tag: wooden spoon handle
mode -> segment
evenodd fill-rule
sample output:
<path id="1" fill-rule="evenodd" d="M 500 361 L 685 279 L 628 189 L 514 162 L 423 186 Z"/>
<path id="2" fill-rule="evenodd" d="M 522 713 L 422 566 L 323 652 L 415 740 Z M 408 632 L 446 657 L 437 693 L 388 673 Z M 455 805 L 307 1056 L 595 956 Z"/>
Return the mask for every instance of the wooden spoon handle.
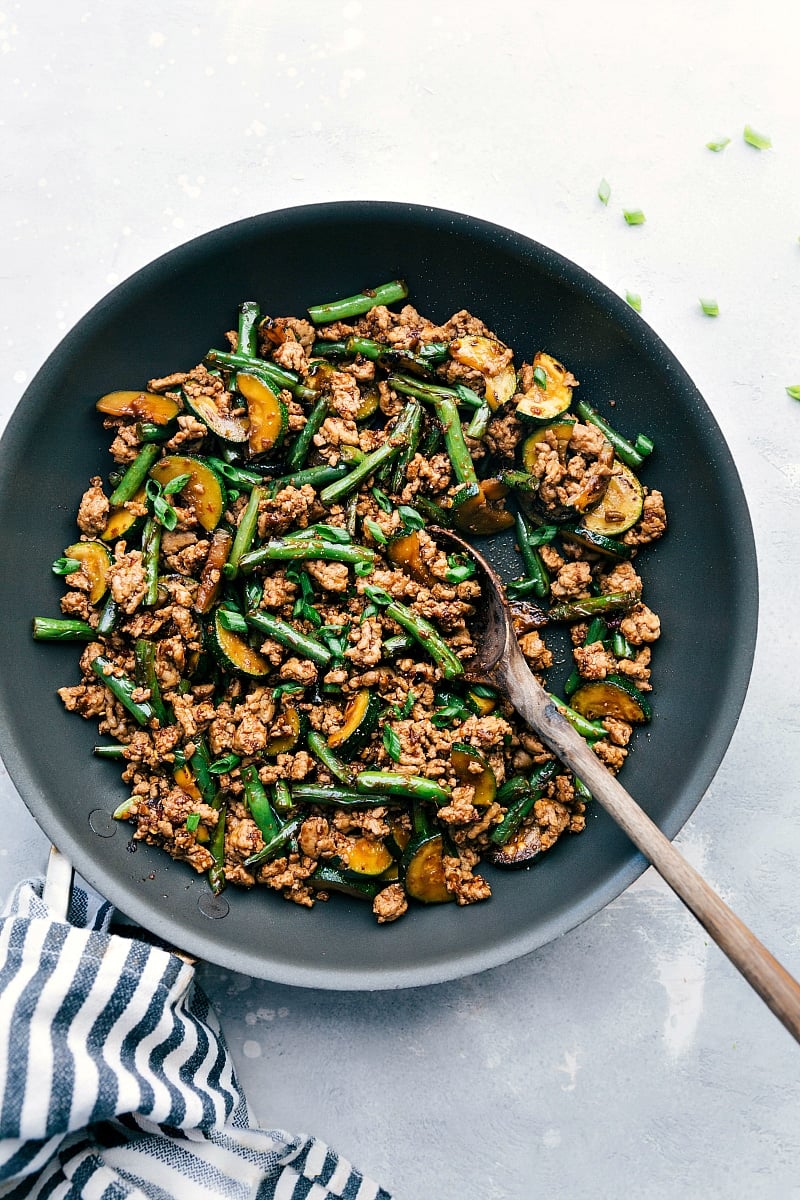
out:
<path id="1" fill-rule="evenodd" d="M 530 672 L 521 656 L 511 654 L 501 668 L 503 689 L 519 713 L 557 756 L 571 768 L 677 894 L 731 961 L 792 1035 L 800 1043 L 800 986 L 679 852 L 616 779 L 560 713 Z"/>

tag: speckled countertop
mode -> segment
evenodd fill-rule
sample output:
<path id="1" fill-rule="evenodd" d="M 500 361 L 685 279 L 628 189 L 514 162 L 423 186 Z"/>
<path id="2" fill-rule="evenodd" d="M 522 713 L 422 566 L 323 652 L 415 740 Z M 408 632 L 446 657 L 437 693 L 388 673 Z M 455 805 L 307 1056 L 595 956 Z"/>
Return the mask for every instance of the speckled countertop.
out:
<path id="1" fill-rule="evenodd" d="M 730 445 L 749 498 L 759 556 L 762 618 L 751 686 L 735 736 L 713 785 L 677 841 L 685 853 L 794 974 L 800 973 L 800 710 L 797 703 L 800 476 L 800 409 L 784 388 L 800 382 L 800 160 L 797 76 L 800 9 L 788 0 L 674 0 L 670 6 L 582 0 L 526 4 L 308 2 L 290 6 L 243 0 L 113 4 L 105 0 L 44 0 L 28 5 L 0 2 L 0 135 L 2 139 L 0 353 L 3 421 L 60 336 L 109 288 L 161 252 L 238 217 L 297 203 L 340 198 L 404 199 L 462 210 L 513 227 L 572 258 L 617 291 L 641 293 L 644 317 L 678 356 L 708 401 Z M 538 1194 L 588 1200 L 629 1195 L 653 1198 L 800 1196 L 800 1051 L 651 870 L 593 920 L 533 955 L 480 976 L 422 990 L 368 995 L 293 990 L 202 965 L 200 974 L 219 1014 L 261 1122 L 316 1132 L 408 1200 L 524 1200 Z M 4 774 L 0 891 L 44 868 L 48 844 Z M 745 122 L 771 135 L 775 149 L 759 153 L 741 139 Z M 698 296 L 716 296 L 721 316 L 710 320 L 698 307 Z M 622 208 L 643 208 L 647 224 L 628 229 Z M 602 176 L 612 185 L 607 209 L 595 197 Z M 733 139 L 720 155 L 704 147 L 719 134 Z"/>

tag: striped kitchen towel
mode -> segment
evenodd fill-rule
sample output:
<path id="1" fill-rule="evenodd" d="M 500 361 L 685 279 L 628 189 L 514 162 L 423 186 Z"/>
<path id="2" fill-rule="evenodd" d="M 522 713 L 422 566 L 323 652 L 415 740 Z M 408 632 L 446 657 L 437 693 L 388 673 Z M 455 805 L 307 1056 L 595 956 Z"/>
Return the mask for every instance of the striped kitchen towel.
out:
<path id="1" fill-rule="evenodd" d="M 44 901 L 41 880 L 20 883 L 0 919 L 0 1197 L 16 1200 L 240 1200 L 390 1200 L 390 1195 L 316 1138 L 251 1127 L 245 1099 L 213 1011 L 194 978 L 194 968 L 166 950 L 108 932 L 112 906 L 75 882 L 68 921 L 55 920 Z"/>

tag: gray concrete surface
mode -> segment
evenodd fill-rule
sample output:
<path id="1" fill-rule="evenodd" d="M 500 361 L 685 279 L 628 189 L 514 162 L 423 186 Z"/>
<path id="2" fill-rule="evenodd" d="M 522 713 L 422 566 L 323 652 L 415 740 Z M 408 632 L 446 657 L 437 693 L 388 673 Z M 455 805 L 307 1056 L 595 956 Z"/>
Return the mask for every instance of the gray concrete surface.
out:
<path id="1" fill-rule="evenodd" d="M 751 504 L 761 570 L 761 626 L 751 687 L 732 745 L 711 788 L 677 843 L 795 975 L 800 973 L 797 606 L 800 571 L 800 408 L 783 389 L 800 381 L 800 163 L 797 74 L 800 21 L 797 4 L 678 0 L 669 6 L 581 0 L 531 4 L 309 2 L 290 6 L 243 0 L 118 4 L 102 0 L 41 0 L 32 4 L 0 2 L 0 279 L 0 378 L 4 421 L 48 352 L 92 303 L 153 256 L 219 224 L 274 207 L 333 198 L 397 198 L 451 207 L 515 227 L 571 257 L 619 292 L 640 292 L 644 317 L 676 353 L 705 395 L 733 451 Z M 424 990 L 374 995 L 306 992 L 200 967 L 261 1121 L 317 1132 L 408 1200 L 527 1200 L 528 1196 L 783 1199 L 800 1195 L 800 1096 L 797 1047 L 651 871 L 594 919 L 536 954 L 486 974 Z M 0 891 L 44 867 L 47 844 L 4 774 Z M 772 135 L 774 150 L 759 153 L 741 140 L 745 122 Z M 700 294 L 717 297 L 722 315 L 709 320 L 697 306 Z M 621 208 L 644 208 L 647 225 L 628 229 Z M 723 154 L 710 154 L 704 142 L 723 133 L 733 139 Z M 607 210 L 594 196 L 603 175 L 613 187 Z"/>

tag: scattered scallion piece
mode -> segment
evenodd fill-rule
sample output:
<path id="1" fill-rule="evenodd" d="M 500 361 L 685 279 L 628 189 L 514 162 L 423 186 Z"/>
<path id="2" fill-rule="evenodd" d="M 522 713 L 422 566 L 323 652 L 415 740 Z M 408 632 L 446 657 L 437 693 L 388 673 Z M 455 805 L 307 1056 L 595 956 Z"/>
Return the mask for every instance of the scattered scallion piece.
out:
<path id="1" fill-rule="evenodd" d="M 186 819 L 185 826 L 188 831 L 193 832 L 197 830 L 200 820 L 200 814 L 196 812 L 191 812 Z"/>
<path id="2" fill-rule="evenodd" d="M 718 303 L 715 298 L 701 297 L 699 301 L 704 314 L 709 317 L 717 317 L 719 314 L 719 308 Z"/>
<path id="3" fill-rule="evenodd" d="M 626 291 L 626 301 L 630 307 L 634 309 L 637 313 L 641 313 L 642 303 L 640 294 L 634 293 L 630 291 Z"/>
<path id="4" fill-rule="evenodd" d="M 706 148 L 713 152 L 718 153 L 724 150 L 731 140 L 729 137 L 723 137 L 719 139 L 710 141 L 706 143 Z"/>
<path id="5" fill-rule="evenodd" d="M 82 565 L 79 560 L 69 557 L 60 557 L 54 561 L 51 568 L 54 574 L 62 576 L 68 576 L 80 570 Z"/>
<path id="6" fill-rule="evenodd" d="M 607 207 L 611 194 L 611 190 L 610 185 L 606 179 L 602 178 L 598 187 L 597 195 L 599 200 Z"/>
<path id="7" fill-rule="evenodd" d="M 786 387 L 786 391 L 790 398 L 797 400 L 800 400 L 800 385 L 792 385 Z"/>
<path id="8" fill-rule="evenodd" d="M 626 224 L 630 226 L 635 226 L 644 224 L 646 219 L 645 215 L 641 209 L 630 210 L 624 209 L 623 214 Z"/>
<path id="9" fill-rule="evenodd" d="M 746 124 L 743 131 L 743 137 L 745 142 L 749 145 L 759 150 L 763 150 L 772 148 L 771 138 L 767 135 L 757 132 L 751 125 Z"/>
<path id="10" fill-rule="evenodd" d="M 542 367 L 539 366 L 534 369 L 533 376 L 535 384 L 542 390 L 547 390 L 547 375 L 545 371 Z"/>
<path id="11" fill-rule="evenodd" d="M 370 517 L 365 517 L 363 523 L 364 527 L 371 535 L 375 542 L 381 545 L 386 545 L 388 540 L 383 530 L 379 524 Z"/>
<path id="12" fill-rule="evenodd" d="M 395 762 L 399 762 L 402 751 L 400 740 L 394 730 L 389 725 L 385 725 L 383 732 L 383 745 L 387 753 Z"/>

